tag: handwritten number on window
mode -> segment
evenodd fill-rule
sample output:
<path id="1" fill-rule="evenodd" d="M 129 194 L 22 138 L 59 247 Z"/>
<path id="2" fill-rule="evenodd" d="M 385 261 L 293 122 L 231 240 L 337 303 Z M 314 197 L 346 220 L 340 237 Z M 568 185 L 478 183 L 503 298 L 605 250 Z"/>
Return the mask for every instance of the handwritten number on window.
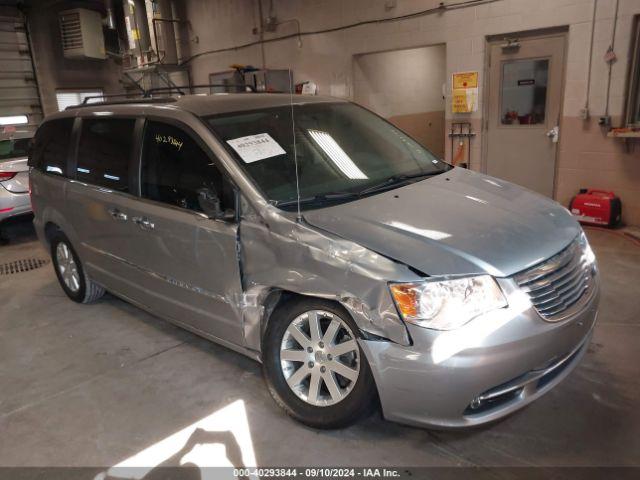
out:
<path id="1" fill-rule="evenodd" d="M 155 134 L 156 143 L 161 144 L 168 144 L 174 147 L 179 151 L 180 151 L 182 147 L 184 142 L 170 135 Z"/>

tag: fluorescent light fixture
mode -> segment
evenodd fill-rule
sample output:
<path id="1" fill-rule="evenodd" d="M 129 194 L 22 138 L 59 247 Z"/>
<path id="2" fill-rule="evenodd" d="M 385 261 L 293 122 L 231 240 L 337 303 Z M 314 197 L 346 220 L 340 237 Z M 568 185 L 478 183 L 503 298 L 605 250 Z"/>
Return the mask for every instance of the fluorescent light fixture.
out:
<path id="1" fill-rule="evenodd" d="M 46 171 L 49 172 L 55 173 L 62 174 L 62 170 L 60 167 L 54 166 L 50 166 L 50 165 L 46 167 Z"/>
<path id="2" fill-rule="evenodd" d="M 90 172 L 90 170 L 85 168 L 79 167 L 77 167 L 77 171 L 81 173 L 89 174 Z"/>
<path id="3" fill-rule="evenodd" d="M 329 133 L 310 129 L 308 131 L 312 138 L 322 149 L 341 172 L 350 179 L 369 179 L 355 164 L 351 159 L 337 143 Z"/>
<path id="4" fill-rule="evenodd" d="M 116 181 L 119 181 L 120 179 L 120 177 L 112 175 L 107 174 L 103 174 L 103 176 L 104 178 Z"/>
<path id="5" fill-rule="evenodd" d="M 26 115 L 16 115 L 14 116 L 0 116 L 0 125 L 15 125 L 28 124 L 28 119 Z"/>

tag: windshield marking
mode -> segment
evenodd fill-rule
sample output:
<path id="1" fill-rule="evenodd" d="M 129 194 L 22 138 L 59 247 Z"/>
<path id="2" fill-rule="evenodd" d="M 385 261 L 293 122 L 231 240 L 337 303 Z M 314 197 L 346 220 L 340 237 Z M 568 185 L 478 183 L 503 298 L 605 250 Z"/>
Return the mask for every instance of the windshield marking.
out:
<path id="1" fill-rule="evenodd" d="M 268 158 L 274 157 L 280 155 L 286 154 L 286 151 L 267 133 L 246 136 L 226 141 L 238 154 L 245 163 L 251 163 Z"/>

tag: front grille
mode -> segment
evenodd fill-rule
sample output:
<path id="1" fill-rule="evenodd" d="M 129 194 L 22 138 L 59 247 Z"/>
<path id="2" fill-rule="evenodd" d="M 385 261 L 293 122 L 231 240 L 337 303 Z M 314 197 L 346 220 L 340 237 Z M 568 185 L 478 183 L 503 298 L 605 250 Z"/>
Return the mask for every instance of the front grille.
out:
<path id="1" fill-rule="evenodd" d="M 594 284 L 595 267 L 589 255 L 590 250 L 586 238 L 583 234 L 561 252 L 545 261 L 527 270 L 515 275 L 514 279 L 520 288 L 527 293 L 534 307 L 541 316 L 550 321 L 558 321 L 577 310 L 581 300 L 587 298 L 593 290 Z"/>

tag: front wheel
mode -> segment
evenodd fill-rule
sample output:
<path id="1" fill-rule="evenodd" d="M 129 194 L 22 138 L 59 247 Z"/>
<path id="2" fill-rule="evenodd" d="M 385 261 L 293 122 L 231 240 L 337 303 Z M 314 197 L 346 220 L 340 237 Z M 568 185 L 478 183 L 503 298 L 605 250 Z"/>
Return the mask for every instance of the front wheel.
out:
<path id="1" fill-rule="evenodd" d="M 266 332 L 263 353 L 263 371 L 271 393 L 275 400 L 290 416 L 307 425 L 317 428 L 339 428 L 349 425 L 370 412 L 375 405 L 376 391 L 369 365 L 357 341 L 357 326 L 346 311 L 333 303 L 322 300 L 305 299 L 290 303 L 275 311 Z"/>

